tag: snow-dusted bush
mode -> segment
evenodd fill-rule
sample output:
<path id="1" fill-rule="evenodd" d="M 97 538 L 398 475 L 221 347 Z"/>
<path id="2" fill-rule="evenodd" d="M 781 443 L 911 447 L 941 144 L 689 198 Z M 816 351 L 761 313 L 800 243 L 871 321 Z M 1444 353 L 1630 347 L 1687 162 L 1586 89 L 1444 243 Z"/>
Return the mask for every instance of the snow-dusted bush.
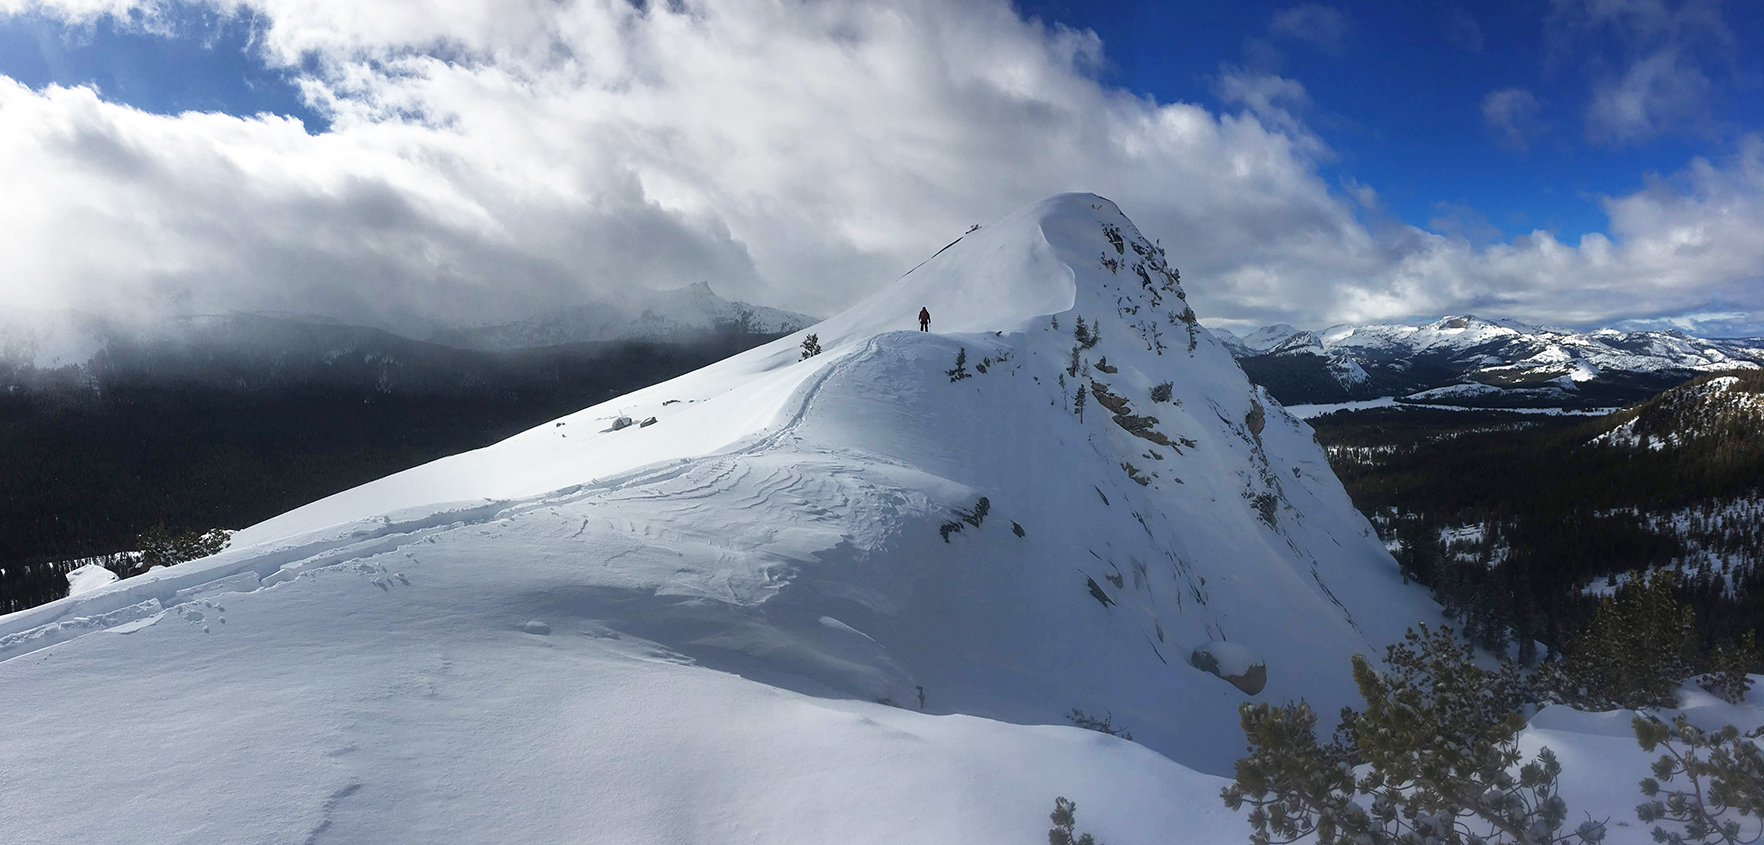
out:
<path id="1" fill-rule="evenodd" d="M 1603 597 L 1589 625 L 1570 642 L 1564 660 L 1544 662 L 1534 679 L 1540 691 L 1552 699 L 1586 709 L 1607 709 L 1676 706 L 1676 687 L 1692 674 L 1698 643 L 1692 607 L 1677 600 L 1673 592 L 1675 576 L 1671 570 L 1657 570 L 1644 579 L 1636 574 L 1616 596 Z"/>
<path id="2" fill-rule="evenodd" d="M 1235 811 L 1249 804 L 1253 843 L 1293 842 L 1314 837 L 1319 844 L 1362 843 L 1398 845 L 1483 843 L 1513 845 L 1603 841 L 1604 824 L 1590 820 L 1564 834 L 1568 808 L 1556 792 L 1561 766 L 1547 747 L 1525 762 L 1515 739 L 1524 722 L 1516 708 L 1520 681 L 1516 669 L 1484 670 L 1473 663 L 1474 650 L 1445 628 L 1431 632 L 1424 626 L 1387 650 L 1386 671 L 1379 672 L 1361 655 L 1353 659 L 1353 673 L 1367 709 L 1343 712 L 1344 728 L 1330 746 L 1319 745 L 1315 733 L 1316 716 L 1308 704 L 1243 704 L 1239 715 L 1252 752 L 1236 764 L 1235 782 L 1221 791 L 1224 802 Z M 1364 760 L 1364 775 L 1356 777 L 1354 761 Z"/>
<path id="3" fill-rule="evenodd" d="M 1151 401 L 1155 403 L 1169 402 L 1172 398 L 1173 386 L 1171 382 L 1166 381 L 1153 386 L 1150 392 Z"/>
<path id="4" fill-rule="evenodd" d="M 191 530 L 175 533 L 170 532 L 162 525 L 155 525 L 138 536 L 137 541 L 141 554 L 137 561 L 138 570 L 144 571 L 155 566 L 168 566 L 213 555 L 224 549 L 230 541 L 231 532 L 221 529 L 212 529 L 207 531 Z M 126 577 L 130 572 L 120 572 Z"/>
<path id="5" fill-rule="evenodd" d="M 1075 803 L 1063 797 L 1056 798 L 1055 810 L 1049 815 L 1053 825 L 1049 832 L 1048 839 L 1050 845 L 1099 845 L 1089 833 L 1077 834 L 1075 828 Z"/>
<path id="6" fill-rule="evenodd" d="M 941 524 L 939 530 L 943 540 L 948 543 L 951 534 L 960 533 L 964 528 L 964 524 L 977 528 L 981 526 L 990 511 L 990 501 L 986 496 L 980 496 L 972 510 L 955 509 L 958 519 Z"/>
<path id="7" fill-rule="evenodd" d="M 1277 527 L 1278 521 L 1278 496 L 1271 492 L 1261 492 L 1250 495 L 1251 502 L 1258 518 L 1271 528 Z"/>
<path id="8" fill-rule="evenodd" d="M 801 346 L 801 354 L 799 360 L 805 360 L 820 354 L 822 351 L 817 334 L 809 334 L 803 340 Z"/>
<path id="9" fill-rule="evenodd" d="M 1132 734 L 1123 728 L 1112 723 L 1112 712 L 1105 711 L 1105 716 L 1100 719 L 1090 716 L 1078 708 L 1074 707 L 1064 717 L 1075 726 L 1119 737 L 1126 740 L 1132 740 Z"/>
<path id="10" fill-rule="evenodd" d="M 957 508 L 957 512 L 963 521 L 974 527 L 980 527 L 990 511 L 990 501 L 986 496 L 980 496 L 971 511 L 963 511 Z"/>
<path id="11" fill-rule="evenodd" d="M 1718 646 L 1710 656 L 1709 669 L 1701 683 L 1704 688 L 1727 702 L 1737 704 L 1743 702 L 1752 683 L 1748 673 L 1755 661 L 1757 653 L 1754 633 L 1748 630 L 1737 644 Z"/>

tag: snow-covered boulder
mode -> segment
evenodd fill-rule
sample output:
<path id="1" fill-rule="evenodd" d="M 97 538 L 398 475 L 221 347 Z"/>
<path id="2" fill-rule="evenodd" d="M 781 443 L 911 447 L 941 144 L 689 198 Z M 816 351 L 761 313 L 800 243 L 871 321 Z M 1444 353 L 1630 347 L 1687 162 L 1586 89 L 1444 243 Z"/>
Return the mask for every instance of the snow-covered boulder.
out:
<path id="1" fill-rule="evenodd" d="M 76 596 L 96 590 L 119 580 L 118 574 L 96 563 L 79 567 L 66 573 L 69 586 L 69 596 Z"/>
<path id="2" fill-rule="evenodd" d="M 1261 692 L 1267 684 L 1267 673 L 1265 661 L 1248 648 L 1239 644 L 1221 641 L 1210 641 L 1195 648 L 1191 654 L 1190 663 L 1196 668 L 1213 674 L 1229 682 L 1247 695 L 1255 695 Z"/>

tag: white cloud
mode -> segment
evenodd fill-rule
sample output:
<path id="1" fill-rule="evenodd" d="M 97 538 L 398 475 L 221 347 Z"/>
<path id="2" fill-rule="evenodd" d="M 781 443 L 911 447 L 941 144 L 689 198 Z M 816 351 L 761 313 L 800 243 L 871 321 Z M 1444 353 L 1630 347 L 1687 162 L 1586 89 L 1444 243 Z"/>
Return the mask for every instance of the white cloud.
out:
<path id="1" fill-rule="evenodd" d="M 1546 28 L 1547 57 L 1551 65 L 1579 64 L 1592 85 L 1585 115 L 1587 139 L 1598 143 L 1633 144 L 1670 132 L 1711 133 L 1717 120 L 1712 111 L 1713 95 L 1737 75 L 1736 55 L 1738 41 L 1726 22 L 1720 2 L 1713 0 L 1553 0 Z"/>
<path id="2" fill-rule="evenodd" d="M 1330 6 L 1316 3 L 1306 3 L 1281 10 L 1274 15 L 1269 24 L 1271 34 L 1309 43 L 1333 56 L 1344 55 L 1353 27 L 1352 20 L 1346 11 Z"/>
<path id="3" fill-rule="evenodd" d="M 1529 90 L 1518 88 L 1505 88 L 1488 93 L 1482 102 L 1481 111 L 1485 125 L 1503 147 L 1520 151 L 1527 150 L 1532 141 L 1546 128 L 1541 116 L 1543 102 Z"/>
<path id="4" fill-rule="evenodd" d="M 1628 143 L 1645 140 L 1700 117 L 1713 84 L 1700 68 L 1683 60 L 1676 50 L 1666 49 L 1652 54 L 1630 65 L 1621 75 L 1596 86 L 1586 114 L 1589 140 Z"/>
<path id="5" fill-rule="evenodd" d="M 1304 86 L 1295 80 L 1268 73 L 1248 71 L 1226 64 L 1214 79 L 1214 95 L 1228 105 L 1239 105 L 1266 125 L 1286 132 L 1288 136 L 1302 143 L 1313 153 L 1327 155 L 1326 147 L 1307 128 L 1299 116 L 1310 104 L 1310 98 Z"/>
<path id="6" fill-rule="evenodd" d="M 1635 195 L 1608 200 L 1612 232 L 1569 246 L 1542 232 L 1485 247 L 1384 219 L 1373 187 L 1318 175 L 1331 151 L 1303 122 L 1304 90 L 1295 80 L 1226 68 L 1215 81 L 1229 111 L 1144 99 L 1097 83 L 1104 47 L 1094 35 L 1022 20 L 1004 0 L 821 1 L 724 0 L 633 6 L 621 0 L 576 2 L 260 0 L 270 56 L 308 62 L 303 88 L 334 119 L 331 131 L 313 137 L 292 120 L 203 114 L 153 115 L 103 101 L 87 89 L 0 87 L 0 304 L 137 311 L 158 304 L 319 312 L 359 322 L 408 327 L 425 319 L 501 319 L 631 286 L 674 286 L 708 278 L 724 294 L 830 314 L 909 268 L 965 229 L 1056 191 L 1093 190 L 1115 200 L 1177 260 L 1203 317 L 1303 324 L 1395 319 L 1472 309 L 1554 323 L 1648 319 L 1695 311 L 1761 313 L 1757 232 L 1764 228 L 1764 145 L 1753 137 L 1729 163 L 1700 163 Z"/>

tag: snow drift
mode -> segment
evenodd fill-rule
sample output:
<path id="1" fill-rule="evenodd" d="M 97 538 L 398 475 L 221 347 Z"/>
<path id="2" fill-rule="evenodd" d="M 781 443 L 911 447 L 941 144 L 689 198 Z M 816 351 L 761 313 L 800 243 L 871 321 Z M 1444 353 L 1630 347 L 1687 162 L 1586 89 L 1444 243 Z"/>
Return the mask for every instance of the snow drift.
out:
<path id="1" fill-rule="evenodd" d="M 1038 841 L 1055 793 L 1079 800 L 1081 825 L 1111 842 L 1158 841 L 1180 829 L 1202 841 L 1240 841 L 1245 827 L 1217 804 L 1218 778 L 1241 751 L 1236 705 L 1253 697 L 1187 659 L 1205 643 L 1230 643 L 1265 663 L 1264 701 L 1306 697 L 1324 714 L 1357 701 L 1347 670 L 1351 654 L 1377 652 L 1438 609 L 1412 587 L 1349 501 L 1307 428 L 1247 381 L 1227 350 L 1196 322 L 1173 267 L 1107 199 L 1074 193 L 1040 202 L 966 236 L 843 314 L 763 348 L 544 425 L 482 450 L 443 459 L 322 500 L 239 532 L 228 551 L 0 619 L 0 710 L 8 724 L 0 755 L 25 764 L 30 794 L 0 802 L 0 827 L 46 841 L 202 841 L 617 841 L 621 842 Z M 1140 745 L 1062 726 L 1073 708 L 1126 725 Z M 102 694 L 127 703 L 96 718 L 68 704 Z M 813 332 L 825 352 L 799 361 L 802 336 Z M 920 306 L 930 309 L 932 333 L 914 331 Z"/>

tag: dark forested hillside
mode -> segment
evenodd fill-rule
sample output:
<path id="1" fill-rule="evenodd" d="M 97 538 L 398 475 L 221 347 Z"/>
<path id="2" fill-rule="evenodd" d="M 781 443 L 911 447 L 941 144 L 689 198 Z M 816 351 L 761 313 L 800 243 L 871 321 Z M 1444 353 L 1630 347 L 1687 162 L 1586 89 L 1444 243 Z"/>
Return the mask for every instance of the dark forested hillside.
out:
<path id="1" fill-rule="evenodd" d="M 1310 420 L 1351 497 L 1379 528 L 1410 575 L 1429 585 L 1468 630 L 1489 645 L 1535 639 L 1555 648 L 1585 622 L 1600 590 L 1617 585 L 1628 571 L 1670 566 L 1681 571 L 1679 593 L 1694 604 L 1704 645 L 1734 641 L 1744 629 L 1764 630 L 1764 425 L 1745 399 L 1689 402 L 1685 396 L 1709 391 L 1710 380 L 1729 376 L 1706 377 L 1627 411 L 1598 419 L 1396 407 L 1330 415 Z M 1764 391 L 1764 375 L 1740 374 L 1736 389 L 1755 398 Z M 1672 437 L 1671 444 L 1637 442 L 1637 432 Z"/>
<path id="2" fill-rule="evenodd" d="M 689 371 L 770 339 L 737 331 L 690 344 L 635 342 L 584 344 L 500 353 L 455 350 L 395 338 L 380 345 L 321 345 L 308 352 L 227 356 L 211 348 L 168 345 L 110 353 L 87 371 L 11 372 L 0 388 L 0 588 L 35 574 L 53 593 L 67 586 L 49 563 L 134 548 L 135 537 L 155 524 L 178 530 L 245 526 L 336 492 L 446 455 L 484 446 L 544 421 Z M 0 597 L 0 613 L 33 603 Z"/>

